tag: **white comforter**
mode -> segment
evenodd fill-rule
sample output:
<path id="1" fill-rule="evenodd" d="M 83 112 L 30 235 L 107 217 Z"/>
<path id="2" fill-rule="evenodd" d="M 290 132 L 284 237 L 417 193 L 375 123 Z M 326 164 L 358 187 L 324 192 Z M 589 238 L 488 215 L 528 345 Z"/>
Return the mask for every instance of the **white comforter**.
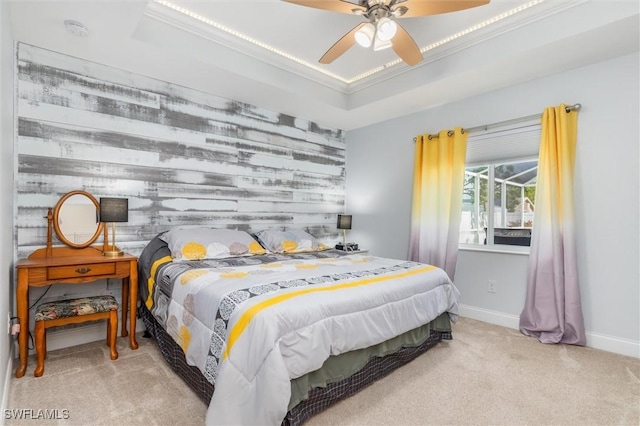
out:
<path id="1" fill-rule="evenodd" d="M 215 385 L 215 391 L 207 412 L 206 421 L 207 425 L 224 425 L 237 424 L 255 425 L 280 424 L 286 413 L 290 397 L 290 380 L 320 368 L 328 357 L 379 343 L 431 321 L 444 312 L 448 312 L 453 321 L 457 319 L 459 293 L 444 271 L 429 265 L 360 255 L 353 255 L 340 258 L 294 260 L 260 265 L 190 270 L 177 276 L 168 310 L 168 329 L 185 351 L 188 362 L 199 367 Z"/>

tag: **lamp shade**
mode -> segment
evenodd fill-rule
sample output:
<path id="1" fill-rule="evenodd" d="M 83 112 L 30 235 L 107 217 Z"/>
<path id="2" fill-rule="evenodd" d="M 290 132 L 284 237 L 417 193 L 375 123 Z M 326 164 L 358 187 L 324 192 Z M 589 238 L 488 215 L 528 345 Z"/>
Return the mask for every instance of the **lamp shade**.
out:
<path id="1" fill-rule="evenodd" d="M 347 215 L 339 214 L 337 220 L 337 229 L 351 229 L 352 225 L 352 215 Z"/>
<path id="2" fill-rule="evenodd" d="M 100 206 L 99 213 L 101 222 L 128 222 L 128 198 L 100 198 Z"/>

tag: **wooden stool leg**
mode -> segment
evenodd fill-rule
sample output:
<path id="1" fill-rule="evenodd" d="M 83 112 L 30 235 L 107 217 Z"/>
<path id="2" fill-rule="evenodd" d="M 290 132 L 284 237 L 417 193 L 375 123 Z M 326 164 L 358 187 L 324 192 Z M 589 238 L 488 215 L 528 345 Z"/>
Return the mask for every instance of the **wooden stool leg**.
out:
<path id="1" fill-rule="evenodd" d="M 108 328 L 108 335 L 110 350 L 110 356 L 112 360 L 116 360 L 118 358 L 118 354 L 116 346 L 116 340 L 118 328 L 118 312 L 119 311 L 115 310 L 110 311 Z"/>
<path id="2" fill-rule="evenodd" d="M 34 332 L 35 336 L 35 345 L 37 364 L 34 374 L 35 377 L 41 377 L 44 371 L 44 363 L 46 352 L 46 332 L 45 328 L 44 321 L 36 321 L 35 326 Z"/>

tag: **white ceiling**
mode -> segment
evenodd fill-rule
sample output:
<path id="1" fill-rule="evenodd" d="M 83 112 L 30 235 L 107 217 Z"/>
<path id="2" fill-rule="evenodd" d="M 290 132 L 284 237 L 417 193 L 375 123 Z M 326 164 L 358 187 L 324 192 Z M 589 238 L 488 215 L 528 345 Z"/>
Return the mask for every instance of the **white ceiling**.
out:
<path id="1" fill-rule="evenodd" d="M 490 4 L 459 12 L 398 21 L 412 36 L 423 51 L 424 60 L 413 68 L 399 62 L 392 49 L 376 52 L 356 45 L 330 65 L 321 65 L 317 61 L 334 42 L 363 20 L 359 17 L 300 6 L 276 0 L 181 1 L 51 0 L 42 1 L 12 0 L 10 4 L 12 27 L 15 39 L 65 53 L 313 121 L 321 125 L 349 130 L 544 76 L 639 51 L 639 6 L 637 0 L 492 0 Z M 89 29 L 88 37 L 77 37 L 65 30 L 63 22 L 68 19 L 79 21 Z M 512 14 L 517 7 L 524 10 Z"/>

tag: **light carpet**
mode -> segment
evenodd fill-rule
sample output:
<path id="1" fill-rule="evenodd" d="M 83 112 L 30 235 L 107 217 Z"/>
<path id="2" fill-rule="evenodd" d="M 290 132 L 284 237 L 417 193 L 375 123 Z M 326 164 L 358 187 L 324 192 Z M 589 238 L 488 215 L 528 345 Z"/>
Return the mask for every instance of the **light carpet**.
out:
<path id="1" fill-rule="evenodd" d="M 307 425 L 640 425 L 640 360 L 590 348 L 562 345 L 547 345 L 522 335 L 519 331 L 464 318 L 453 326 L 453 340 L 443 342 L 400 369 L 358 393 L 310 419 Z M 91 343 L 48 353 L 43 377 L 34 378 L 35 359 L 30 356 L 27 374 L 21 379 L 12 378 L 8 410 L 3 417 L 4 424 L 109 425 L 202 425 L 207 407 L 165 363 L 154 341 L 138 336 L 139 350 L 131 351 L 126 337 L 118 340 L 119 360 L 110 361 L 108 348 L 104 342 Z M 59 419 L 14 419 L 14 412 L 38 417 L 44 408 Z"/>

